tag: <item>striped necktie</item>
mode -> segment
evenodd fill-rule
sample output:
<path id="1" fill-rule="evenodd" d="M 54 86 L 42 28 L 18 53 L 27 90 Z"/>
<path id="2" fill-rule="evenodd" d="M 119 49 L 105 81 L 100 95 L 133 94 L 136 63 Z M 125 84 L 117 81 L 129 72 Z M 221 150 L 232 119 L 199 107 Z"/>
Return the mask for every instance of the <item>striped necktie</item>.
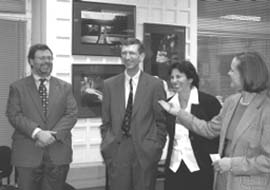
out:
<path id="1" fill-rule="evenodd" d="M 128 101 L 125 114 L 124 117 L 124 119 L 122 125 L 122 131 L 124 136 L 130 136 L 129 131 L 130 133 L 131 118 L 132 114 L 133 100 L 133 92 L 132 79 L 130 79 L 129 83 L 130 87 L 129 98 L 128 96 Z"/>

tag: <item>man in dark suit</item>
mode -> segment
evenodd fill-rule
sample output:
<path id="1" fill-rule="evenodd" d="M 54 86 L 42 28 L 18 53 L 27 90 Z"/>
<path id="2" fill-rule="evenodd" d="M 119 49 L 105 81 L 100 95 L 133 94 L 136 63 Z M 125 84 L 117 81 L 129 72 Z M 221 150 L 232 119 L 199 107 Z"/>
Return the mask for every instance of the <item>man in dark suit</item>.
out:
<path id="1" fill-rule="evenodd" d="M 147 74 L 140 70 L 145 56 L 143 46 L 139 40 L 135 39 L 128 39 L 122 43 L 121 54 L 122 60 L 126 68 L 124 72 L 116 76 L 106 80 L 104 83 L 104 93 L 102 107 L 102 118 L 101 133 L 102 137 L 101 152 L 108 170 L 109 182 L 109 186 L 110 190 L 153 190 L 155 186 L 155 176 L 158 162 L 160 158 L 166 139 L 166 118 L 164 113 L 158 103 L 158 100 L 165 99 L 165 93 L 162 81 L 154 77 Z"/>
<path id="2" fill-rule="evenodd" d="M 11 84 L 9 94 L 6 113 L 10 123 L 14 128 L 12 148 L 12 162 L 15 166 L 18 173 L 18 183 L 20 190 L 62 190 L 64 185 L 69 168 L 69 165 L 72 160 L 71 135 L 71 128 L 76 124 L 77 104 L 72 94 L 71 85 L 61 80 L 51 76 L 53 55 L 51 50 L 46 44 L 36 44 L 29 49 L 28 59 L 32 72 L 31 76 L 26 77 Z"/>

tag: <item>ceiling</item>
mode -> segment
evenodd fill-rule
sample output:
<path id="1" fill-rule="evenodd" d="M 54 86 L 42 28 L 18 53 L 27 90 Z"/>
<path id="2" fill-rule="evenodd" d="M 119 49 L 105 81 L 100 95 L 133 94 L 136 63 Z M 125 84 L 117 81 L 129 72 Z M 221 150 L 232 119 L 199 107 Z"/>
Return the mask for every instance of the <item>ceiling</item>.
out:
<path id="1" fill-rule="evenodd" d="M 217 18 L 217 20 L 220 16 L 231 15 L 235 15 L 254 16 L 261 17 L 261 21 L 264 22 L 270 22 L 270 1 L 268 0 L 198 0 L 198 18 L 213 18 L 213 19 Z"/>

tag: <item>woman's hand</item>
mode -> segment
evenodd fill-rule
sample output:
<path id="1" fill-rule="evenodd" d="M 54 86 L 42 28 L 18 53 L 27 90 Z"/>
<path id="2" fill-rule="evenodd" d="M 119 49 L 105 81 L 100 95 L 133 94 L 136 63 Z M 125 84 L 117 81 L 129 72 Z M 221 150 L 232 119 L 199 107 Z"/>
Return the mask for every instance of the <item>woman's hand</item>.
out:
<path id="1" fill-rule="evenodd" d="M 158 102 L 164 110 L 171 114 L 176 116 L 179 110 L 180 109 L 178 109 L 171 103 L 169 103 L 163 100 L 159 100 Z"/>
<path id="2" fill-rule="evenodd" d="M 213 163 L 212 165 L 214 166 L 214 170 L 220 173 L 226 172 L 231 170 L 231 158 L 227 157 L 225 157 L 221 159 L 214 162 Z"/>

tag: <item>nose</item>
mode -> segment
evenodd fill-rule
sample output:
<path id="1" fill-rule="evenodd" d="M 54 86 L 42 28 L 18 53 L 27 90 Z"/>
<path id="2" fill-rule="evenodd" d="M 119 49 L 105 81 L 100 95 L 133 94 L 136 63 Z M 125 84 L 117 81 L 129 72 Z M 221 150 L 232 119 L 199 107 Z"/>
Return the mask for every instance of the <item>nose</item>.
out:
<path id="1" fill-rule="evenodd" d="M 130 59 L 130 53 L 127 52 L 124 56 L 126 60 L 127 59 Z"/>
<path id="2" fill-rule="evenodd" d="M 174 84 L 176 82 L 176 78 L 172 77 L 171 79 L 171 83 Z"/>

